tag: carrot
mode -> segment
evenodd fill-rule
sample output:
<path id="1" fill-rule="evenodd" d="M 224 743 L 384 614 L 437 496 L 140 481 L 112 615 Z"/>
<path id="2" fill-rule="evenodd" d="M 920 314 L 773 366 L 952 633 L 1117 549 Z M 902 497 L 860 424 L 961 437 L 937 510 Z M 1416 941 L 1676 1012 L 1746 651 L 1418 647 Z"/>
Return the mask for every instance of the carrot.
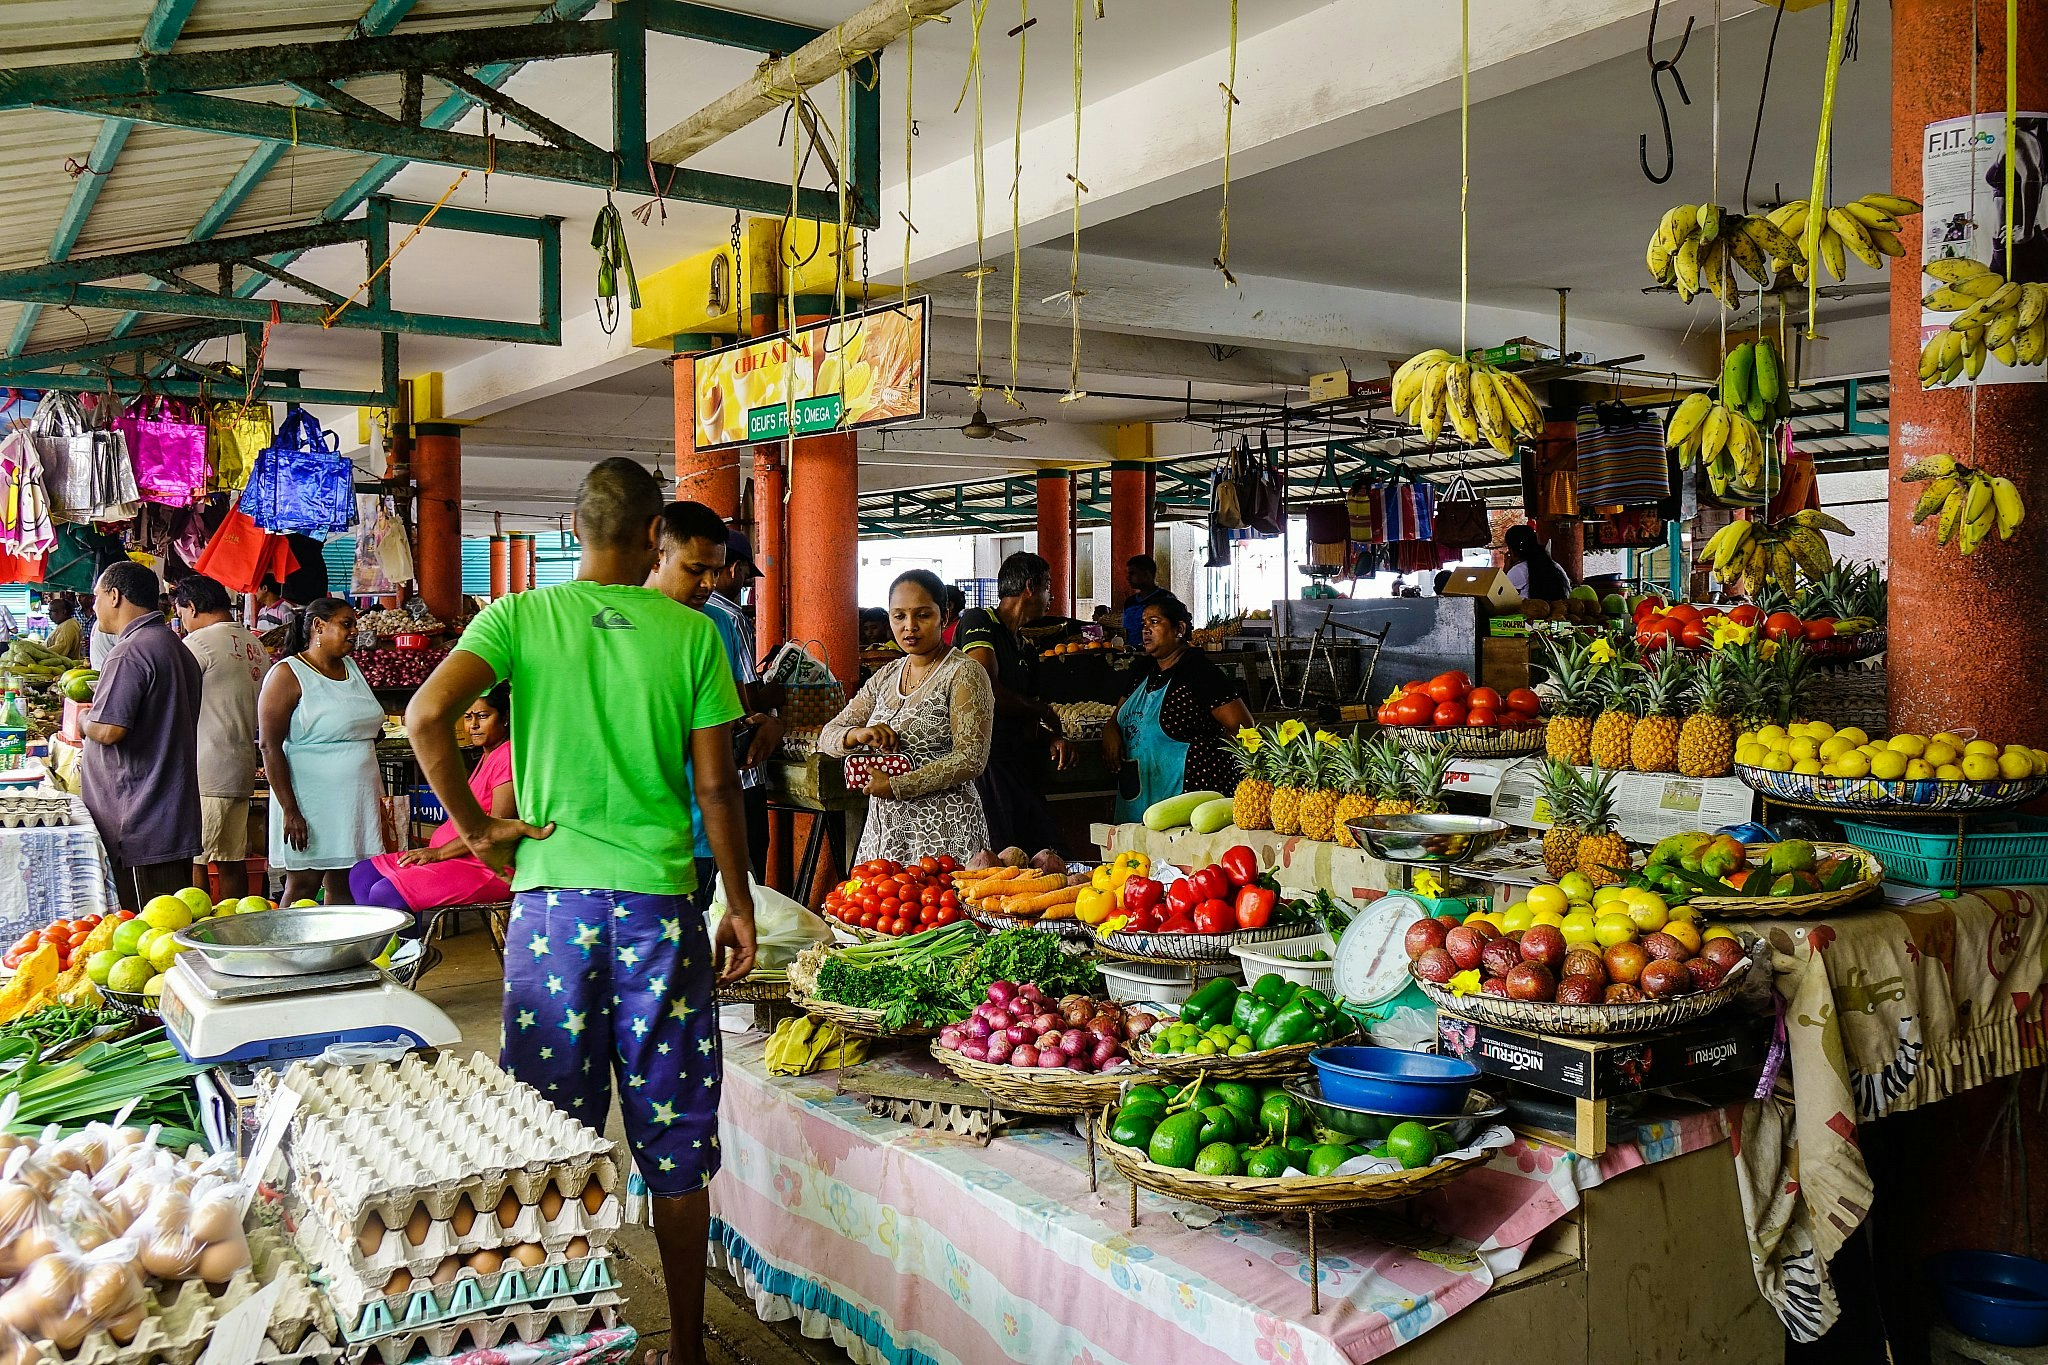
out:
<path id="1" fill-rule="evenodd" d="M 1082 888 L 1078 886 L 1063 886 L 1033 894 L 1013 895 L 1003 899 L 1008 913 L 1025 913 L 1038 914 L 1062 905 L 1070 907 L 1076 903 Z"/>
<path id="2" fill-rule="evenodd" d="M 1023 877 L 1037 875 L 1036 870 L 1025 866 L 1004 867 L 967 871 L 957 871 L 952 874 L 954 882 L 959 885 L 980 884 L 1014 880 Z"/>

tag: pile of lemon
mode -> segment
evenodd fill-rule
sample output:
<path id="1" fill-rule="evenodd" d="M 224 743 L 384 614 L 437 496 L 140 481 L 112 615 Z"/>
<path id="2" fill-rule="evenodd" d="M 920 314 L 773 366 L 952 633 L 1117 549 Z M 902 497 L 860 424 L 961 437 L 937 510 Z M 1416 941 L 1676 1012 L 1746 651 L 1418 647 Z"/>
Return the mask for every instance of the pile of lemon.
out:
<path id="1" fill-rule="evenodd" d="M 2016 780 L 2048 774 L 2048 750 L 1998 744 L 1945 731 L 1930 735 L 1903 733 L 1875 740 L 1856 727 L 1837 729 L 1825 722 L 1813 721 L 1784 726 L 1770 725 L 1737 736 L 1736 763 L 1771 771 L 1854 779 L 1974 781 Z"/>
<path id="2" fill-rule="evenodd" d="M 1668 933 L 1695 954 L 1706 940 L 1737 937 L 1728 927 L 1707 923 L 1695 908 L 1687 904 L 1670 905 L 1660 894 L 1646 888 L 1611 885 L 1595 889 L 1584 875 L 1573 871 L 1556 883 L 1531 886 L 1525 900 L 1509 901 L 1466 915 L 1461 923 L 1485 922 L 1501 934 L 1522 932 L 1539 924 L 1559 928 L 1568 949 L 1587 948 L 1597 951 L 1623 943 L 1634 943 L 1651 933 Z"/>

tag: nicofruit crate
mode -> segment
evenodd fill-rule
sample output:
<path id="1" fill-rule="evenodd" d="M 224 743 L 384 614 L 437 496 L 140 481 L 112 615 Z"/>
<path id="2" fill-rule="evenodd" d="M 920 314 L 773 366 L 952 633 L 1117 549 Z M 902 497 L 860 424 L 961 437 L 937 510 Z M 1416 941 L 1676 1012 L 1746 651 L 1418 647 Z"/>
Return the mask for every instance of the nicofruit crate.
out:
<path id="1" fill-rule="evenodd" d="M 2011 819 L 2014 830 L 1958 833 L 1923 832 L 1845 819 L 1840 822 L 1848 841 L 1877 855 L 1884 865 L 1887 880 L 1931 888 L 1973 887 L 2048 882 L 2048 818 L 2021 815 Z"/>

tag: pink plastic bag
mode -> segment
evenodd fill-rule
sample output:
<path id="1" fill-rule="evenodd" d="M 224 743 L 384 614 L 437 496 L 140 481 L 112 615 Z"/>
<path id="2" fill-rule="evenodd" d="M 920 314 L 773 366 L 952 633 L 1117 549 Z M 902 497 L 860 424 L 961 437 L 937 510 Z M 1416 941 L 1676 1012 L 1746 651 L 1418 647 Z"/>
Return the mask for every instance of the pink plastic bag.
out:
<path id="1" fill-rule="evenodd" d="M 195 422 L 184 405 L 159 398 L 143 398 L 130 405 L 115 423 L 125 434 L 142 499 L 178 508 L 190 504 L 204 492 L 210 474 L 206 461 L 207 431 L 204 422 Z"/>

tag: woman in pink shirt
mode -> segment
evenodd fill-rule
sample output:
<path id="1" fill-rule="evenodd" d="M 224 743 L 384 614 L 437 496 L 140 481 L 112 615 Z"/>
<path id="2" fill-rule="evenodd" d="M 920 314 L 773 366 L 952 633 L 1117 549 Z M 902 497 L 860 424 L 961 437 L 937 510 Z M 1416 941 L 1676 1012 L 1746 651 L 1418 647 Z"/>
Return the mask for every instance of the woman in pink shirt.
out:
<path id="1" fill-rule="evenodd" d="M 450 820 L 435 830 L 426 848 L 378 855 L 357 863 L 349 875 L 354 902 L 419 913 L 451 905 L 510 900 L 510 884 L 470 853 Z M 516 818 L 512 771 L 509 686 L 502 683 L 472 703 L 462 718 L 472 743 L 485 753 L 469 780 L 470 789 L 480 804 L 496 818 Z"/>

